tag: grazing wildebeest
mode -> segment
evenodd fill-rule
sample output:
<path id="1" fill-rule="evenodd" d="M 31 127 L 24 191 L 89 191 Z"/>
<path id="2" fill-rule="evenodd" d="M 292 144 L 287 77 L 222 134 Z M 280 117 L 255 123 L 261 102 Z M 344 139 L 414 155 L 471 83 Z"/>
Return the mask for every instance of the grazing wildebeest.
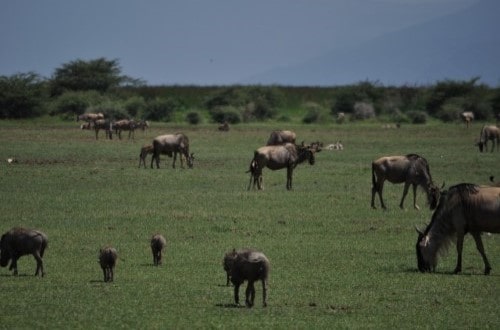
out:
<path id="1" fill-rule="evenodd" d="M 113 125 L 111 121 L 106 119 L 98 119 L 93 122 L 93 126 L 95 131 L 96 137 L 96 141 L 98 138 L 98 134 L 100 129 L 104 129 L 106 134 L 106 138 L 112 139 L 113 127 Z"/>
<path id="2" fill-rule="evenodd" d="M 255 293 L 254 281 L 262 281 L 263 295 L 263 306 L 267 307 L 267 284 L 270 267 L 270 263 L 267 257 L 261 252 L 251 249 L 245 249 L 237 250 L 233 249 L 232 251 L 225 254 L 223 264 L 226 271 L 228 280 L 230 279 L 234 286 L 234 296 L 235 304 L 239 306 L 239 287 L 246 279 L 248 283 L 245 294 L 246 296 L 245 302 L 247 307 L 251 307 L 254 305 Z"/>
<path id="3" fill-rule="evenodd" d="M 265 146 L 258 149 L 254 152 L 254 156 L 250 164 L 250 168 L 247 172 L 251 173 L 248 189 L 249 191 L 251 187 L 253 178 L 253 187 L 257 186 L 259 190 L 263 189 L 262 180 L 262 170 L 266 167 L 272 170 L 287 169 L 287 177 L 286 188 L 291 191 L 292 187 L 292 175 L 295 167 L 306 160 L 308 160 L 310 165 L 314 165 L 315 161 L 315 152 L 322 150 L 317 147 L 313 148 L 310 146 L 299 146 L 288 142 L 287 144 L 274 146 Z"/>
<path id="4" fill-rule="evenodd" d="M 134 132 L 137 127 L 137 123 L 135 121 L 127 119 L 123 119 L 113 123 L 113 127 L 120 140 L 121 138 L 121 132 L 124 131 L 129 131 L 128 139 L 132 138 L 134 139 L 135 138 L 135 134 Z"/>
<path id="5" fill-rule="evenodd" d="M 432 216 L 431 222 L 423 232 L 417 229 L 418 235 L 416 247 L 418 268 L 421 272 L 434 271 L 436 267 L 439 252 L 446 249 L 450 242 L 456 239 L 457 257 L 457 262 L 454 272 L 455 274 L 461 272 L 462 266 L 462 248 L 465 234 L 470 233 L 475 241 L 477 249 L 481 255 L 485 265 L 484 274 L 488 275 L 492 269 L 486 257 L 481 237 L 481 232 L 500 233 L 500 187 L 480 186 L 465 183 L 456 185 L 443 192 L 438 205 Z"/>
<path id="6" fill-rule="evenodd" d="M 292 131 L 288 130 L 276 130 L 271 133 L 266 145 L 268 146 L 275 145 L 282 145 L 288 143 L 295 143 L 296 138 L 296 134 Z"/>
<path id="7" fill-rule="evenodd" d="M 157 168 L 159 168 L 160 158 L 160 154 L 166 154 L 170 157 L 173 152 L 173 162 L 172 167 L 175 168 L 175 164 L 177 155 L 178 153 L 180 156 L 181 168 L 183 168 L 183 160 L 182 156 L 184 156 L 186 160 L 188 167 L 191 168 L 193 167 L 194 153 L 189 154 L 189 140 L 187 136 L 181 133 L 177 133 L 175 134 L 170 134 L 158 136 L 153 140 L 153 156 L 151 160 L 151 168 L 153 168 L 153 163 L 156 158 L 156 162 Z"/>
<path id="8" fill-rule="evenodd" d="M 42 277 L 45 275 L 42 258 L 43 258 L 44 252 L 48 244 L 48 238 L 43 232 L 36 230 L 18 227 L 14 227 L 0 237 L 0 266 L 3 267 L 7 266 L 9 260 L 12 260 L 10 265 L 9 270 L 14 270 L 14 275 L 18 275 L 17 264 L 17 260 L 24 255 L 32 254 L 36 260 L 37 264 L 35 275 L 36 277 L 39 273 Z"/>
<path id="9" fill-rule="evenodd" d="M 145 145 L 141 148 L 139 160 L 139 168 L 141 167 L 141 163 L 143 163 L 145 169 L 146 167 L 146 158 L 148 154 L 153 154 L 154 150 L 153 146 L 150 144 L 146 144 L 148 145 Z M 171 152 L 170 155 L 171 157 Z"/>
<path id="10" fill-rule="evenodd" d="M 150 127 L 150 126 L 148 121 L 142 120 L 138 120 L 140 121 L 136 122 L 136 128 L 139 128 L 143 130 L 141 131 L 146 131 L 144 130 Z"/>
<path id="11" fill-rule="evenodd" d="M 91 122 L 89 121 L 94 121 L 100 119 L 104 119 L 104 115 L 101 113 L 83 113 L 85 114 L 78 115 L 76 120 L 77 122 L 81 120 L 84 121 Z"/>
<path id="12" fill-rule="evenodd" d="M 500 130 L 497 126 L 493 125 L 484 125 L 481 130 L 480 135 L 479 141 L 477 144 L 479 148 L 480 152 L 483 152 L 483 147 L 486 152 L 488 150 L 487 146 L 488 140 L 492 140 L 492 145 L 491 152 L 493 152 L 495 147 L 495 142 L 497 147 L 497 151 L 500 150 Z"/>
<path id="13" fill-rule="evenodd" d="M 166 245 L 166 239 L 160 234 L 154 234 L 151 239 L 150 244 L 153 256 L 153 263 L 156 267 L 162 263 L 162 252 Z"/>
<path id="14" fill-rule="evenodd" d="M 100 249 L 99 258 L 99 262 L 103 272 L 104 278 L 104 282 L 109 282 L 114 280 L 114 269 L 118 256 L 116 249 L 112 247 L 105 247 Z"/>
<path id="15" fill-rule="evenodd" d="M 463 112 L 459 115 L 466 124 L 466 127 L 469 128 L 469 126 L 472 122 L 474 119 L 474 113 L 469 111 L 465 112 Z"/>
<path id="16" fill-rule="evenodd" d="M 403 204 L 410 185 L 413 185 L 414 208 L 419 209 L 416 203 L 416 190 L 418 186 L 422 187 L 425 191 L 427 195 L 427 199 L 431 210 L 435 208 L 439 199 L 439 188 L 434 185 L 432 179 L 427 160 L 419 155 L 413 154 L 409 154 L 405 156 L 390 156 L 382 157 L 372 162 L 372 192 L 371 205 L 375 210 L 375 194 L 378 194 L 382 208 L 386 210 L 382 195 L 384 183 L 387 180 L 392 183 L 405 183 L 403 194 L 400 204 L 400 208 L 403 208 Z"/>
<path id="17" fill-rule="evenodd" d="M 224 131 L 225 132 L 229 131 L 229 125 L 227 121 L 223 121 L 225 122 L 223 123 L 222 124 L 218 126 L 218 130 L 220 131 Z"/>

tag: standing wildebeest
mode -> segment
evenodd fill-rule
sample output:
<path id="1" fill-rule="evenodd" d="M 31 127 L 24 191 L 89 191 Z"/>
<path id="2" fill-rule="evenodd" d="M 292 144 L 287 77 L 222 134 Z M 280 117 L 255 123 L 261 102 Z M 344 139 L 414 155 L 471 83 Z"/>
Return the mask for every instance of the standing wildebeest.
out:
<path id="1" fill-rule="evenodd" d="M 277 130 L 272 132 L 268 140 L 266 145 L 268 146 L 275 145 L 280 145 L 288 143 L 295 143 L 296 138 L 296 134 L 292 131 L 286 130 Z"/>
<path id="2" fill-rule="evenodd" d="M 287 168 L 287 177 L 286 188 L 291 191 L 292 187 L 292 176 L 294 168 L 299 164 L 307 160 L 309 161 L 310 165 L 314 165 L 315 161 L 314 152 L 322 150 L 317 147 L 313 148 L 309 146 L 300 146 L 290 143 L 284 144 L 286 145 L 265 146 L 258 149 L 254 152 L 254 157 L 251 162 L 249 171 L 251 174 L 248 189 L 249 191 L 253 181 L 253 187 L 257 186 L 259 190 L 263 189 L 262 180 L 262 170 L 266 167 L 272 170 L 278 170 L 283 168 Z"/>
<path id="3" fill-rule="evenodd" d="M 423 232 L 419 231 L 416 247 L 418 268 L 421 272 L 434 271 L 436 267 L 439 252 L 447 247 L 452 240 L 456 239 L 457 255 L 457 262 L 454 273 L 461 273 L 462 263 L 462 248 L 465 234 L 470 233 L 474 238 L 477 249 L 481 255 L 485 266 L 484 274 L 489 275 L 491 267 L 485 254 L 481 236 L 482 232 L 500 233 L 500 187 L 479 186 L 472 184 L 460 184 L 450 187 L 448 191 L 443 192 L 438 205 L 432 216 L 431 222 Z"/>
<path id="4" fill-rule="evenodd" d="M 104 129 L 106 134 L 106 138 L 112 139 L 113 127 L 113 125 L 111 121 L 106 119 L 98 119 L 93 122 L 93 126 L 95 131 L 96 137 L 96 141 L 98 138 L 98 134 L 100 129 Z"/>
<path id="5" fill-rule="evenodd" d="M 495 145 L 496 141 L 497 151 L 500 150 L 500 130 L 497 126 L 493 125 L 484 125 L 481 130 L 479 142 L 477 144 L 479 148 L 480 152 L 483 152 L 483 147 L 486 152 L 487 150 L 487 146 L 488 140 L 492 140 L 492 145 L 491 152 L 493 152 Z"/>
<path id="6" fill-rule="evenodd" d="M 177 133 L 175 134 L 170 134 L 158 136 L 153 140 L 153 156 L 151 160 L 151 168 L 153 168 L 153 163 L 156 158 L 156 162 L 157 168 L 159 168 L 160 158 L 160 154 L 166 154 L 170 157 L 173 152 L 173 162 L 172 167 L 175 168 L 175 163 L 178 152 L 180 156 L 181 168 L 183 168 L 183 160 L 182 156 L 184 156 L 186 160 L 188 167 L 191 168 L 193 167 L 193 153 L 189 154 L 189 140 L 187 136 L 181 133 Z"/>
<path id="7" fill-rule="evenodd" d="M 149 144 L 147 145 L 145 145 L 141 148 L 139 162 L 139 168 L 141 167 L 141 163 L 143 163 L 145 169 L 146 167 L 146 158 L 148 154 L 153 154 L 154 150 L 153 146 Z M 171 157 L 171 154 L 170 155 Z"/>
<path id="8" fill-rule="evenodd" d="M 372 192 L 371 205 L 375 210 L 375 194 L 378 194 L 382 208 L 386 210 L 382 195 L 384 183 L 387 180 L 392 183 L 405 183 L 403 195 L 400 204 L 400 208 L 403 208 L 403 204 L 410 185 L 413 185 L 414 208 L 419 209 L 416 203 L 416 192 L 417 186 L 423 187 L 427 195 L 427 199 L 431 210 L 435 208 L 439 199 L 439 188 L 434 185 L 431 176 L 428 163 L 426 159 L 416 154 L 409 154 L 405 156 L 392 156 L 382 157 L 372 162 Z"/>
<path id="9" fill-rule="evenodd" d="M 46 235 L 40 231 L 36 230 L 15 227 L 10 230 L 1 236 L 0 243 L 0 266 L 3 267 L 7 266 L 8 262 L 12 259 L 9 270 L 14 270 L 14 275 L 18 275 L 17 264 L 17 260 L 24 255 L 32 254 L 36 260 L 37 266 L 35 276 L 39 274 L 43 277 L 45 275 L 44 271 L 42 257 L 43 259 L 44 252 L 48 244 L 48 239 Z"/>
<path id="10" fill-rule="evenodd" d="M 250 249 L 234 250 L 225 254 L 223 264 L 228 277 L 234 285 L 234 296 L 235 304 L 239 306 L 239 287 L 246 279 L 248 283 L 245 294 L 246 296 L 245 302 L 247 307 L 251 307 L 254 305 L 255 291 L 254 282 L 259 280 L 262 282 L 263 292 L 263 306 L 267 307 L 267 284 L 270 267 L 269 261 L 263 253 Z"/>
<path id="11" fill-rule="evenodd" d="M 161 264 L 162 256 L 162 252 L 166 245 L 166 239 L 160 234 L 156 234 L 152 236 L 150 243 L 151 248 L 153 256 L 153 263 L 156 267 L 157 266 Z"/>
<path id="12" fill-rule="evenodd" d="M 89 121 L 94 121 L 100 119 L 104 119 L 104 115 L 101 113 L 83 113 L 85 114 L 78 115 L 76 120 L 77 122 L 81 120 L 84 121 L 91 122 Z"/>
<path id="13" fill-rule="evenodd" d="M 128 139 L 130 139 L 132 135 L 133 140 L 135 138 L 135 134 L 134 132 L 138 125 L 135 121 L 127 119 L 123 119 L 113 123 L 113 127 L 120 140 L 121 138 L 121 132 L 124 131 L 129 131 Z"/>
<path id="14" fill-rule="evenodd" d="M 112 247 L 105 247 L 100 249 L 99 258 L 99 262 L 103 272 L 104 278 L 104 282 L 109 282 L 114 280 L 114 268 L 116 264 L 118 257 L 116 249 Z"/>
<path id="15" fill-rule="evenodd" d="M 474 113 L 469 111 L 465 112 L 463 112 L 459 115 L 466 124 L 466 127 L 469 128 L 469 126 L 472 122 L 474 119 Z"/>

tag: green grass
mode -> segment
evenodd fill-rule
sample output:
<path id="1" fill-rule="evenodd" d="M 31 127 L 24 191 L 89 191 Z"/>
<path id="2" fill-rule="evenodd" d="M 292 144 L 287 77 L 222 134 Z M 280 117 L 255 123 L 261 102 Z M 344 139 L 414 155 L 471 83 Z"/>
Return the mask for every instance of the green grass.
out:
<path id="1" fill-rule="evenodd" d="M 15 277 L 5 268 L 0 269 L 0 328 L 280 328 L 499 328 L 498 301 L 500 294 L 500 236 L 484 236 L 485 249 L 493 268 L 491 276 L 482 276 L 484 266 L 471 237 L 466 237 L 462 275 L 452 275 L 456 258 L 454 247 L 439 262 L 436 274 L 422 274 L 416 271 L 415 245 L 416 239 L 415 225 L 422 227 L 428 223 L 432 212 L 426 208 L 422 192 L 418 192 L 419 211 L 413 210 L 411 191 L 405 202 L 405 211 L 398 208 L 403 186 L 387 184 L 383 191 L 388 211 L 370 209 L 371 160 L 383 155 L 418 153 L 428 159 L 434 180 L 448 185 L 464 182 L 487 183 L 490 175 L 500 178 L 500 153 L 479 153 L 473 144 L 479 133 L 480 123 L 467 130 L 461 125 L 430 124 L 422 126 L 404 126 L 398 130 L 385 130 L 375 123 L 361 124 L 305 126 L 290 124 L 285 127 L 297 131 L 298 140 L 332 142 L 341 139 L 346 149 L 340 152 L 324 151 L 318 154 L 315 166 L 299 165 L 294 172 L 294 191 L 285 191 L 286 172 L 264 170 L 264 191 L 246 191 L 249 177 L 246 171 L 255 149 L 265 143 L 271 130 L 281 124 L 252 124 L 235 126 L 227 133 L 218 132 L 215 125 L 189 126 L 155 123 L 149 132 L 137 132 L 135 141 L 94 139 L 93 132 L 79 130 L 76 124 L 45 120 L 39 121 L 0 121 L 0 188 L 1 233 L 18 224 L 40 229 L 49 235 L 49 247 L 44 258 L 47 275 L 42 279 L 34 277 L 35 263 L 32 257 L 22 257 L 18 263 L 20 275 Z M 226 286 L 221 262 L 224 253 L 234 247 L 253 247 L 262 250 L 272 262 L 267 309 L 261 306 L 261 286 L 257 285 L 256 305 L 253 309 L 233 308 L 233 289 Z M 171 160 L 163 156 L 161 170 L 137 169 L 139 148 L 158 134 L 182 131 L 189 136 L 196 160 L 193 170 L 171 169 Z M 115 245 L 120 256 L 113 283 L 103 283 L 97 257 L 98 249 L 105 244 Z M 164 264 L 153 268 L 148 238 L 155 232 L 162 232 L 168 241 Z M 16 156 L 18 164 L 8 165 L 4 160 Z"/>

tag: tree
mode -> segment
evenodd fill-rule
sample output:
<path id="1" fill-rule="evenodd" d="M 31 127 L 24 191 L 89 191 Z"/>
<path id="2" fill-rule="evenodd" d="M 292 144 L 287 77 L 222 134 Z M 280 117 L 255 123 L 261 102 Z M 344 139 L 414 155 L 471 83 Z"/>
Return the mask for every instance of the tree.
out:
<path id="1" fill-rule="evenodd" d="M 32 72 L 27 73 L 22 73 L 9 76 L 0 76 L 0 118 L 22 118 L 33 117 L 41 115 L 43 111 L 43 105 L 46 97 L 44 80 L 38 75 Z"/>
<path id="2" fill-rule="evenodd" d="M 121 69 L 117 60 L 108 60 L 104 58 L 100 58 L 92 60 L 86 61 L 80 59 L 67 63 L 56 69 L 51 81 L 51 95 L 59 95 L 66 91 L 83 91 L 94 90 L 100 92 L 106 92 L 111 89 L 126 84 L 139 84 L 140 80 L 135 80 L 127 76 L 121 75 Z"/>

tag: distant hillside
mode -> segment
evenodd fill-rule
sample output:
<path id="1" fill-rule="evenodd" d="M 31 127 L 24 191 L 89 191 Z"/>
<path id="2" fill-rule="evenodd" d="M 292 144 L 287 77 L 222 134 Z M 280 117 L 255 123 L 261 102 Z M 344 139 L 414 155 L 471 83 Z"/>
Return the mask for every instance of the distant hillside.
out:
<path id="1" fill-rule="evenodd" d="M 500 0 L 483 0 L 470 7 L 457 13 L 389 34 L 358 46 L 344 49 L 335 49 L 319 57 L 306 61 L 294 66 L 277 68 L 244 80 L 241 83 L 251 83 L 293 85 L 316 85 L 321 86 L 349 84 L 367 80 L 380 82 L 386 85 L 419 84 L 431 84 L 443 79 L 464 80 L 480 76 L 480 82 L 493 86 L 500 86 L 500 23 Z"/>

